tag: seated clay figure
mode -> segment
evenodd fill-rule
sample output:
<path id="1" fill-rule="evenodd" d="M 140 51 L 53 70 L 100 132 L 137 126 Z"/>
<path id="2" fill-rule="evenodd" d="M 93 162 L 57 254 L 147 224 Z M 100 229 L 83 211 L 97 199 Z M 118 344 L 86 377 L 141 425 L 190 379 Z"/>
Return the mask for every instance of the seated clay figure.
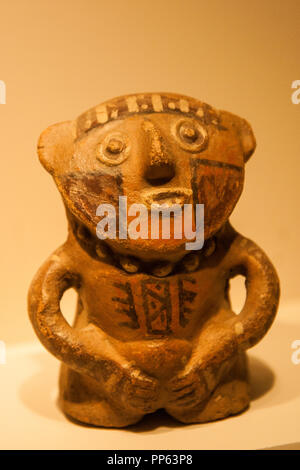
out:
<path id="1" fill-rule="evenodd" d="M 245 120 L 225 111 L 220 111 L 195 99 L 171 93 L 146 93 L 115 98 L 91 109 L 74 121 L 63 122 L 49 127 L 40 137 L 38 152 L 42 164 L 53 177 L 63 199 L 69 224 L 68 240 L 52 254 L 36 274 L 29 291 L 29 314 L 36 333 L 45 347 L 61 361 L 59 402 L 63 412 L 74 420 L 99 426 L 122 427 L 138 422 L 146 414 L 163 408 L 171 416 L 184 423 L 205 422 L 236 414 L 247 408 L 249 404 L 246 351 L 260 341 L 271 325 L 275 316 L 279 297 L 279 281 L 271 262 L 256 244 L 235 231 L 228 219 L 242 192 L 245 164 L 255 149 L 255 140 L 250 126 Z M 153 204 L 204 204 L 204 244 L 200 250 L 187 250 L 185 237 L 162 239 L 121 237 L 118 228 L 116 238 L 99 239 L 96 232 L 100 218 L 96 211 L 100 204 L 111 204 L 117 208 L 120 196 L 127 196 L 127 205 L 143 204 L 148 208 Z M 229 297 L 229 280 L 239 274 L 246 278 L 246 301 L 238 316 L 232 310 Z M 70 326 L 61 313 L 60 302 L 64 292 L 72 286 L 79 295 L 74 324 Z M 254 212 L 249 217 L 256 221 Z"/>

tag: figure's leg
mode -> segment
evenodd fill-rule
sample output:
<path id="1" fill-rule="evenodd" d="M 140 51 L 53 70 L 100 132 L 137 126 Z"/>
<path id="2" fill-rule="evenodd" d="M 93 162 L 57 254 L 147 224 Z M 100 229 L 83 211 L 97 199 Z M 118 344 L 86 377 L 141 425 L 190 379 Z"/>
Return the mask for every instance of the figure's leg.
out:
<path id="1" fill-rule="evenodd" d="M 195 407 L 187 408 L 170 408 L 166 407 L 166 411 L 177 420 L 186 423 L 198 423 L 212 421 L 236 414 L 242 411 L 248 407 L 250 402 L 249 391 L 247 367 L 247 359 L 245 354 L 241 354 L 237 359 L 232 369 L 206 400 Z"/>
<path id="2" fill-rule="evenodd" d="M 60 381 L 60 390 L 59 403 L 62 410 L 68 417 L 77 421 L 95 426 L 112 427 L 124 427 L 138 422 L 144 415 L 140 413 L 131 413 L 120 406 L 111 403 L 102 393 L 98 383 L 91 378 L 82 375 L 74 371 L 63 364 L 61 368 Z"/>

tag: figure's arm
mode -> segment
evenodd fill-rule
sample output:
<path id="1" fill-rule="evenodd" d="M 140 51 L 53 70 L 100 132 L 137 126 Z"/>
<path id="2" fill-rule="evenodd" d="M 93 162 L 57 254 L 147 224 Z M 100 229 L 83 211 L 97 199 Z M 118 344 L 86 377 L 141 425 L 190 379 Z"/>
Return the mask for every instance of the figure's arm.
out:
<path id="1" fill-rule="evenodd" d="M 246 277 L 246 302 L 240 314 L 223 322 L 211 321 L 199 336 L 199 347 L 196 352 L 197 359 L 202 367 L 218 365 L 236 353 L 250 348 L 260 341 L 270 327 L 275 317 L 278 305 L 280 292 L 279 281 L 277 274 L 271 262 L 262 250 L 252 241 L 236 233 L 230 249 L 229 257 L 233 260 L 228 275 L 228 279 L 240 274 Z"/>
<path id="2" fill-rule="evenodd" d="M 275 269 L 265 254 L 256 244 L 236 233 L 231 245 L 229 257 L 234 259 L 229 268 L 228 279 L 240 274 L 245 275 L 247 294 L 245 304 L 240 314 L 225 321 L 217 318 L 209 322 L 200 333 L 193 353 L 184 370 L 168 383 L 167 388 L 172 398 L 172 406 L 181 406 L 186 402 L 195 405 L 210 394 L 226 371 L 230 369 L 237 354 L 255 345 L 265 334 L 273 322 L 277 309 L 279 298 L 279 281 Z"/>
<path id="3" fill-rule="evenodd" d="M 105 367 L 105 360 L 120 359 L 112 346 L 106 339 L 101 330 L 91 325 L 84 329 L 73 329 L 66 321 L 60 309 L 60 301 L 65 291 L 71 287 L 79 289 L 81 280 L 79 275 L 70 270 L 63 248 L 59 248 L 44 264 L 37 273 L 31 284 L 28 297 L 28 305 L 29 315 L 34 328 L 40 340 L 49 351 L 59 359 L 77 371 L 99 379 L 101 366 Z"/>
<path id="4" fill-rule="evenodd" d="M 74 370 L 89 376 L 101 382 L 110 395 L 116 396 L 118 400 L 126 399 L 132 406 L 142 408 L 151 406 L 148 402 L 155 399 L 157 392 L 157 381 L 143 373 L 130 363 L 114 348 L 106 334 L 94 325 L 90 324 L 86 327 L 81 329 L 74 329 L 67 323 L 60 309 L 60 301 L 64 292 L 71 287 L 79 290 L 81 280 L 79 275 L 73 272 L 69 266 L 68 260 L 63 248 L 60 248 L 45 262 L 36 275 L 29 290 L 28 303 L 29 314 L 36 333 L 43 344 L 50 352 Z"/>
<path id="5" fill-rule="evenodd" d="M 239 349 L 245 350 L 253 346 L 261 340 L 270 327 L 275 317 L 279 301 L 280 291 L 279 280 L 276 272 L 271 262 L 263 251 L 252 241 L 238 234 L 231 249 L 235 252 L 236 260 L 233 270 L 234 275 L 239 274 L 245 275 L 246 281 L 245 283 L 247 292 L 245 304 L 241 312 L 231 322 L 236 335 Z"/>

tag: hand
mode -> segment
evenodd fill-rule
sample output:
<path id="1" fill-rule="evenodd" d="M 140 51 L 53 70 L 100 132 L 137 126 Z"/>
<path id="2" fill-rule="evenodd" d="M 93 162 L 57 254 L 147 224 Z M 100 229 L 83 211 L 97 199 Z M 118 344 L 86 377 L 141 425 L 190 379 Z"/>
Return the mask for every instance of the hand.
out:
<path id="1" fill-rule="evenodd" d="M 204 400 L 208 393 L 208 387 L 201 367 L 195 361 L 190 361 L 187 367 L 179 374 L 168 382 L 166 387 L 168 394 L 168 407 L 192 407 Z"/>
<path id="2" fill-rule="evenodd" d="M 186 406 L 190 407 L 195 406 L 207 398 L 214 389 L 221 379 L 229 370 L 235 358 L 238 351 L 236 338 L 233 332 L 232 328 L 219 324 L 209 325 L 201 334 L 198 339 L 198 343 L 186 367 L 178 375 L 168 382 L 167 389 L 169 398 L 167 406 L 174 407 Z"/>
<path id="3" fill-rule="evenodd" d="M 126 406 L 130 406 L 144 412 L 150 412 L 156 410 L 159 393 L 159 385 L 156 379 L 145 374 L 122 356 L 111 341 L 107 334 L 94 325 L 90 324 L 81 331 L 81 336 L 85 335 L 87 339 L 93 346 L 94 364 L 92 368 L 92 375 L 101 382 L 107 396 L 113 399 L 118 403 L 122 400 Z"/>
<path id="4" fill-rule="evenodd" d="M 154 412 L 158 408 L 159 390 L 159 383 L 156 379 L 145 374 L 137 368 L 131 368 L 124 371 L 124 378 L 121 384 L 121 393 L 125 404 L 130 406 L 143 412 Z"/>
<path id="5" fill-rule="evenodd" d="M 124 405 L 129 406 L 136 410 L 146 413 L 154 411 L 158 408 L 159 384 L 156 379 L 145 374 L 143 372 L 124 361 L 120 362 L 106 360 L 99 363 L 99 371 L 102 377 L 102 382 L 107 395 L 118 403 L 123 402 Z"/>

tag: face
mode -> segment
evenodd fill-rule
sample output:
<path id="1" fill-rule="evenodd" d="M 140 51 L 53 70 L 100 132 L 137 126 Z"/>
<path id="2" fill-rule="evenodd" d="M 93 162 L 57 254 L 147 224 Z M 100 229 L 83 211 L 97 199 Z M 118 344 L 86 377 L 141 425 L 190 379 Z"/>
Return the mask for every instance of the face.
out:
<path id="1" fill-rule="evenodd" d="M 94 233 L 100 218 L 96 215 L 97 207 L 101 204 L 110 204 L 114 206 L 118 215 L 119 196 L 126 196 L 128 209 L 132 204 L 143 204 L 148 210 L 148 238 L 120 239 L 118 231 L 116 240 L 107 239 L 107 243 L 116 251 L 146 258 L 176 256 L 185 252 L 186 238 L 176 239 L 172 230 L 170 239 L 163 239 L 160 230 L 158 239 L 150 239 L 151 218 L 150 211 L 151 204 L 165 204 L 169 206 L 177 203 L 181 208 L 185 204 L 204 204 L 204 234 L 205 240 L 218 231 L 227 220 L 241 193 L 243 184 L 245 154 L 241 140 L 235 126 L 231 125 L 232 115 L 226 114 L 216 123 L 205 123 L 204 120 L 191 114 L 165 112 L 153 113 L 135 114 L 111 121 L 102 126 L 91 129 L 72 143 L 72 156 L 60 162 L 60 168 L 53 173 L 68 209 L 85 225 Z M 128 224 L 137 216 L 132 214 L 128 216 Z M 171 228 L 176 222 L 176 217 L 172 217 Z"/>

